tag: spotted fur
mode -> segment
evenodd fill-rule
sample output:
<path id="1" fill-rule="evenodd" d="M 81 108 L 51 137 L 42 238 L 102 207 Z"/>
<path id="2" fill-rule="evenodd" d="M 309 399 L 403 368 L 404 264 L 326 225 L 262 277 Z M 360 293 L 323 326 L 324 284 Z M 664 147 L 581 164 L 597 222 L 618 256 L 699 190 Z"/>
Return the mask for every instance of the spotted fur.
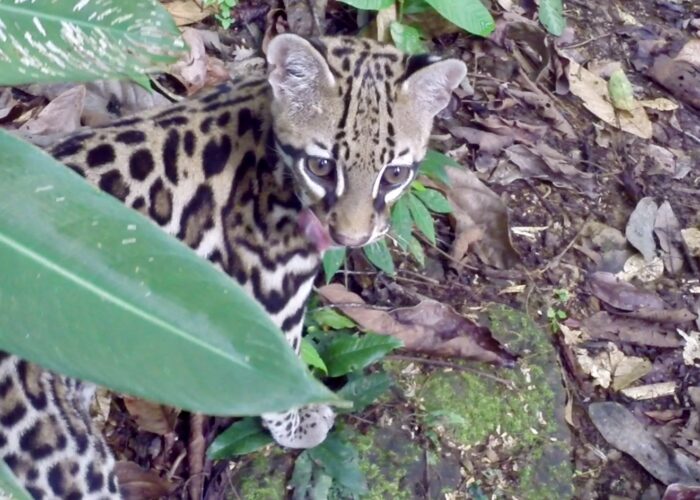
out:
<path id="1" fill-rule="evenodd" d="M 51 153 L 87 180 L 137 210 L 238 281 L 259 302 L 284 333 L 291 347 L 298 352 L 306 303 L 321 260 L 322 250 L 301 222 L 305 213 L 329 234 L 335 245 L 359 246 L 375 240 L 388 229 L 388 209 L 410 183 L 425 152 L 434 115 L 448 104 L 450 94 L 466 74 L 461 61 L 405 56 L 393 48 L 367 40 L 330 37 L 309 42 L 294 35 L 280 35 L 268 45 L 267 66 L 262 64 L 198 99 L 118 121 L 106 127 L 77 133 L 54 147 Z M 7 355 L 0 366 L 0 423 L 2 427 L 0 454 L 36 497 L 67 497 L 74 490 L 86 495 L 98 484 L 104 497 L 114 493 L 113 462 L 100 435 L 93 429 L 80 396 L 80 385 Z M 302 449 L 320 444 L 333 424 L 334 414 L 327 406 L 313 406 L 263 416 L 263 420 L 278 444 Z"/>

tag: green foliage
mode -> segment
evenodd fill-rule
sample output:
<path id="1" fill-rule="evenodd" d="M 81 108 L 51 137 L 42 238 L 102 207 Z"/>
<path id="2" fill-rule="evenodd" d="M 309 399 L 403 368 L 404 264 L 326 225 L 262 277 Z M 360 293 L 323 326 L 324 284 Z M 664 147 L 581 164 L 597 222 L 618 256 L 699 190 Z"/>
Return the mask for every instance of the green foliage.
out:
<path id="1" fill-rule="evenodd" d="M 256 451 L 272 443 L 273 439 L 262 427 L 259 420 L 249 417 L 241 420 L 231 425 L 212 442 L 207 451 L 207 456 L 214 460 L 226 458 L 234 456 L 243 455 Z"/>
<path id="2" fill-rule="evenodd" d="M 484 37 L 488 36 L 495 28 L 495 23 L 487 8 L 482 4 L 480 0 L 426 0 L 440 15 L 457 26 L 470 33 Z"/>
<path id="3" fill-rule="evenodd" d="M 306 365 L 319 370 L 325 375 L 328 375 L 328 371 L 326 365 L 313 344 L 304 337 L 301 342 L 300 356 L 302 360 Z"/>
<path id="4" fill-rule="evenodd" d="M 333 249 L 327 250 L 323 257 L 323 266 L 326 283 L 329 283 L 332 278 L 342 266 L 346 258 L 346 249 L 344 248 Z"/>
<path id="5" fill-rule="evenodd" d="M 207 7 L 211 6 L 216 7 L 217 11 L 218 12 L 214 15 L 222 28 L 227 29 L 232 25 L 233 21 L 232 12 L 238 3 L 238 0 L 204 0 L 204 6 Z"/>
<path id="6" fill-rule="evenodd" d="M 451 158 L 439 152 L 432 150 L 428 150 L 424 160 L 421 162 L 419 172 L 424 175 L 433 180 L 445 184 L 449 184 L 449 178 L 447 175 L 445 167 L 450 166 L 461 168 L 461 165 Z"/>
<path id="7" fill-rule="evenodd" d="M 390 6 L 394 3 L 394 0 L 341 0 L 341 1 L 358 9 L 365 10 L 376 11 L 384 9 Z"/>
<path id="8" fill-rule="evenodd" d="M 338 391 L 337 395 L 347 401 L 352 401 L 353 405 L 352 409 L 345 409 L 339 410 L 340 413 L 359 412 L 377 400 L 383 394 L 388 390 L 392 383 L 391 377 L 387 373 L 381 372 L 366 375 L 362 374 L 353 376 L 350 381 Z"/>
<path id="9" fill-rule="evenodd" d="M 363 247 L 363 251 L 368 260 L 379 269 L 390 275 L 395 274 L 395 268 L 392 255 L 389 250 L 385 239 L 379 240 Z"/>
<path id="10" fill-rule="evenodd" d="M 409 192 L 406 196 L 408 200 L 408 206 L 412 219 L 416 226 L 426 237 L 431 244 L 435 245 L 436 241 L 435 226 L 430 212 L 426 206 L 413 192 Z"/>
<path id="11" fill-rule="evenodd" d="M 131 78 L 143 81 L 142 73 L 162 70 L 184 52 L 185 46 L 171 16 L 156 0 L 110 0 L 99 2 L 72 2 L 62 1 L 19 2 L 0 0 L 0 85 L 10 85 L 47 82 L 86 81 L 101 78 Z"/>
<path id="12" fill-rule="evenodd" d="M 546 315 L 551 329 L 553 333 L 558 333 L 561 329 L 560 325 L 568 316 L 564 309 L 570 298 L 570 294 L 568 290 L 564 289 L 555 289 L 552 294 L 553 304 L 547 308 Z"/>
<path id="13" fill-rule="evenodd" d="M 382 358 L 389 352 L 403 345 L 401 341 L 390 336 L 367 333 L 360 335 L 340 331 L 333 334 L 327 342 L 319 346 L 319 352 L 327 367 L 329 376 L 334 377 L 340 376 L 364 369 Z"/>
<path id="14" fill-rule="evenodd" d="M 0 348 L 58 372 L 104 385 L 112 389 L 190 410 L 214 414 L 254 415 L 314 402 L 334 401 L 335 397 L 308 373 L 264 310 L 238 284 L 142 216 L 106 194 L 93 188 L 77 175 L 31 145 L 0 131 L 0 260 L 2 264 L 0 332 Z"/>
<path id="15" fill-rule="evenodd" d="M 310 311 L 309 316 L 309 320 L 322 327 L 338 330 L 339 329 L 352 328 L 356 326 L 354 322 L 349 318 L 339 313 L 335 309 L 329 308 L 317 308 Z"/>
<path id="16" fill-rule="evenodd" d="M 561 36 L 566 25 L 565 19 L 563 15 L 563 9 L 562 0 L 540 0 L 538 10 L 540 21 L 550 33 L 556 36 Z"/>
<path id="17" fill-rule="evenodd" d="M 406 53 L 411 54 L 418 54 L 428 52 L 423 41 L 423 34 L 419 28 L 404 24 L 397 21 L 395 21 L 390 24 L 390 33 L 393 41 L 397 48 Z"/>

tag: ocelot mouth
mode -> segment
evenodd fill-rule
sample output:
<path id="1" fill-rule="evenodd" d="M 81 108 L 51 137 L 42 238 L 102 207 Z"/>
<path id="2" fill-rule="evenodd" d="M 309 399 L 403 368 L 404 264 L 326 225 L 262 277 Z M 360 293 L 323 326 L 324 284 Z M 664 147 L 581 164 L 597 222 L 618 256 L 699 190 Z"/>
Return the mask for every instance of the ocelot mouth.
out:
<path id="1" fill-rule="evenodd" d="M 333 243 L 328 231 L 327 225 L 323 224 L 310 208 L 305 208 L 299 213 L 298 224 L 299 226 L 308 240 L 314 244 L 317 250 L 321 253 L 330 247 Z"/>

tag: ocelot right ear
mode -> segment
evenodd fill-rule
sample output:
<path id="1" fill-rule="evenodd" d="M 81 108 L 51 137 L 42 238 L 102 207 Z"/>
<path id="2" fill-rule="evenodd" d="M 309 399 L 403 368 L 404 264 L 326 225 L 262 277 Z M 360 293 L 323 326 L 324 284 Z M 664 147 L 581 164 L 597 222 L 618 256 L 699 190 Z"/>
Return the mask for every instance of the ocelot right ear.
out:
<path id="1" fill-rule="evenodd" d="M 466 77 L 467 71 L 466 64 L 462 61 L 455 59 L 448 59 L 430 63 L 410 75 L 403 83 L 401 90 L 411 101 L 414 105 L 420 108 L 432 117 L 442 110 L 449 104 L 451 93 L 462 81 Z"/>
<path id="2" fill-rule="evenodd" d="M 324 57 L 306 40 L 294 34 L 280 34 L 270 41 L 267 50 L 267 60 L 272 69 L 269 75 L 268 79 L 272 87 L 275 99 L 287 101 L 289 105 L 309 106 L 312 101 L 318 98 L 323 88 L 331 88 L 335 86 L 335 79 Z"/>

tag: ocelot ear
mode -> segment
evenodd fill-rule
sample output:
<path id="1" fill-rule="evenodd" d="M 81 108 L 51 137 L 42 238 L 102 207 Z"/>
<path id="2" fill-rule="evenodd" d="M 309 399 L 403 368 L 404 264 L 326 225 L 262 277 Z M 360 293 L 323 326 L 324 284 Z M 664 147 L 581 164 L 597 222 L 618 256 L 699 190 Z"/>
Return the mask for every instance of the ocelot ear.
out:
<path id="1" fill-rule="evenodd" d="M 335 79 L 325 59 L 308 41 L 294 34 L 280 34 L 270 41 L 267 50 L 267 60 L 272 69 L 268 78 L 273 90 L 275 98 L 279 100 L 287 100 L 308 106 L 310 99 L 316 98 L 324 87 L 329 88 L 335 86 Z"/>
<path id="2" fill-rule="evenodd" d="M 449 104 L 451 93 L 461 82 L 465 78 L 467 71 L 465 63 L 455 59 L 449 59 L 432 63 L 416 71 L 405 80 L 402 86 L 402 92 L 410 98 L 412 105 L 418 106 L 431 116 L 435 115 Z"/>

